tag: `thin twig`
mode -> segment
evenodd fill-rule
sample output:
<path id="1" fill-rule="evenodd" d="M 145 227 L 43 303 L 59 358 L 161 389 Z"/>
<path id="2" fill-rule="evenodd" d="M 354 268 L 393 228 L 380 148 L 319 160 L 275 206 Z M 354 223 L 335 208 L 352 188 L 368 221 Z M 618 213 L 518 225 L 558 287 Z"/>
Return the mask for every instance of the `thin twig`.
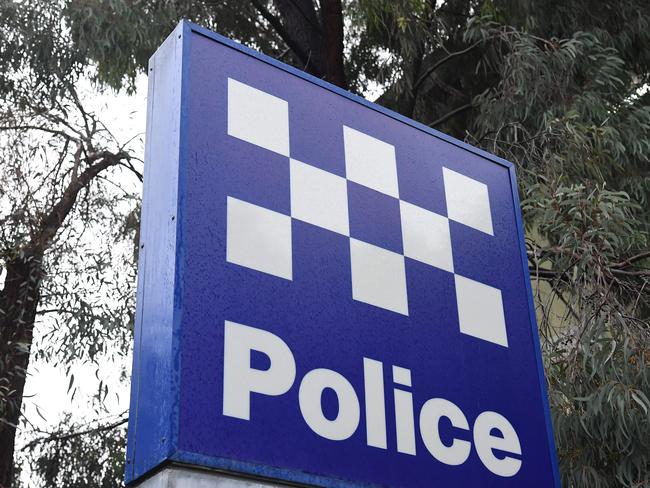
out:
<path id="1" fill-rule="evenodd" d="M 473 108 L 474 104 L 470 102 L 451 111 L 441 117 L 428 125 L 430 127 L 434 127 L 446 121 L 459 113 L 467 110 Z"/>
<path id="2" fill-rule="evenodd" d="M 46 436 L 35 439 L 22 446 L 19 450 L 22 451 L 31 449 L 37 445 L 42 443 L 66 441 L 76 437 L 108 431 L 116 428 L 128 422 L 128 416 L 115 422 L 97 427 L 83 430 L 64 433 L 52 433 Z"/>

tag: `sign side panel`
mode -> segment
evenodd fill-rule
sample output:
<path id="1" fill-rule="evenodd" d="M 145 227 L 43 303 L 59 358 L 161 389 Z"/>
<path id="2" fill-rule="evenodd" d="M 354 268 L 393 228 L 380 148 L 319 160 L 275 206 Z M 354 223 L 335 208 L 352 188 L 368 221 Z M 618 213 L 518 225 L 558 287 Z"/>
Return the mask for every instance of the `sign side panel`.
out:
<path id="1" fill-rule="evenodd" d="M 140 242 L 135 339 L 125 481 L 130 483 L 168 458 L 174 448 L 172 444 L 176 396 L 174 388 L 176 372 L 173 361 L 174 295 L 176 258 L 177 213 L 182 51 L 182 25 L 178 26 L 150 60 L 144 185 Z"/>

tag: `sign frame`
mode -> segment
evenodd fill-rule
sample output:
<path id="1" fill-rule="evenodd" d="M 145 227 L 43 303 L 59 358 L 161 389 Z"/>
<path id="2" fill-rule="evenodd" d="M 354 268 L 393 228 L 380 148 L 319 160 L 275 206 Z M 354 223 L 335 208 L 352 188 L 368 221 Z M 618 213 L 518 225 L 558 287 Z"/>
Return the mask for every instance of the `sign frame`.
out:
<path id="1" fill-rule="evenodd" d="M 180 323 L 178 297 L 179 250 L 182 237 L 180 218 L 182 194 L 179 167 L 186 156 L 187 132 L 184 128 L 187 117 L 188 82 L 188 55 L 193 36 L 198 35 L 225 46 L 342 97 L 506 168 L 509 174 L 520 253 L 528 302 L 528 312 L 536 358 L 537 376 L 544 415 L 554 487 L 561 487 L 534 306 L 514 164 L 385 108 L 188 21 L 181 22 L 150 60 L 144 194 L 137 294 L 137 302 L 131 398 L 125 478 L 127 484 L 132 484 L 169 463 L 189 464 L 244 476 L 306 485 L 360 487 L 368 485 L 320 476 L 301 471 L 213 457 L 179 449 L 179 405 Z"/>

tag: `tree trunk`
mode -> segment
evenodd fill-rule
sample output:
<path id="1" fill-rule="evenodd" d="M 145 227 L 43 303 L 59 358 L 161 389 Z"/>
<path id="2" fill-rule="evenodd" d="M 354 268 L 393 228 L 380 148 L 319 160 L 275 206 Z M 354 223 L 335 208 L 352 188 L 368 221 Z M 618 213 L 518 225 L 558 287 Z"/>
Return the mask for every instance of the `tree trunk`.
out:
<path id="1" fill-rule="evenodd" d="M 322 57 L 321 42 L 322 29 L 312 0 L 275 0 L 276 6 L 282 17 L 282 21 L 289 35 L 302 49 L 306 56 L 305 64 L 303 69 L 319 77 L 325 77 L 325 63 Z"/>
<path id="2" fill-rule="evenodd" d="M 33 335 L 33 330 L 39 296 L 42 256 L 27 252 L 21 252 L 19 256 L 7 263 L 4 287 L 0 293 L 0 369 L 0 436 L 0 488 L 9 488 L 13 481 L 13 475 L 16 428 L 19 422 Z"/>
<path id="3" fill-rule="evenodd" d="M 324 52 L 325 68 L 325 79 L 330 82 L 343 88 L 347 88 L 347 82 L 344 67 L 344 27 L 341 0 L 321 0 L 321 14 L 323 29 L 323 33 L 321 41 L 322 48 Z"/>
<path id="4" fill-rule="evenodd" d="M 281 18 L 274 17 L 257 1 L 252 2 L 260 13 L 269 21 L 276 31 L 304 64 L 301 68 L 318 77 L 344 88 L 348 87 L 344 69 L 344 58 L 343 51 L 344 31 L 342 5 L 341 0 L 321 0 L 319 13 L 312 0 L 273 0 Z"/>

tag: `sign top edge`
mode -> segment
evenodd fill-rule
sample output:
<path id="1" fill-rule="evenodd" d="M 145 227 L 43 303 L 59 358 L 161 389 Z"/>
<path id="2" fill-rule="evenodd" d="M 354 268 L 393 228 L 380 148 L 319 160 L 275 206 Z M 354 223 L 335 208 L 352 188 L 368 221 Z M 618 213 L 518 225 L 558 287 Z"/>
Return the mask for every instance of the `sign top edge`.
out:
<path id="1" fill-rule="evenodd" d="M 187 20 L 181 20 L 179 24 L 184 32 L 192 32 L 231 48 L 314 84 L 389 117 L 413 127 L 430 135 L 506 168 L 514 172 L 514 164 L 509 161 L 434 129 L 403 115 L 321 79 L 269 56 L 192 22 Z"/>

